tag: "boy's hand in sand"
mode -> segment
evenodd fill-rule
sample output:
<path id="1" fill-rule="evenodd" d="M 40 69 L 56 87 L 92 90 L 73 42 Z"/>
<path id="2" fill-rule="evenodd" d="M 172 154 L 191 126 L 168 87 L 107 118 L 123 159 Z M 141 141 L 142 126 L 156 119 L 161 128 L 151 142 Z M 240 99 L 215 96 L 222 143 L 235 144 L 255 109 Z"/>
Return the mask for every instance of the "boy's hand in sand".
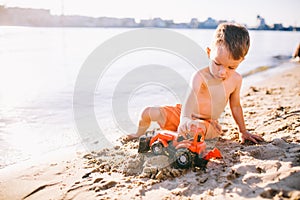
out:
<path id="1" fill-rule="evenodd" d="M 253 134 L 252 134 L 247 131 L 242 131 L 244 132 L 240 132 L 239 137 L 240 142 L 243 144 L 244 144 L 246 140 L 248 140 L 254 142 L 256 144 L 259 142 L 257 141 L 261 141 L 261 142 L 265 140 L 260 136 Z"/>

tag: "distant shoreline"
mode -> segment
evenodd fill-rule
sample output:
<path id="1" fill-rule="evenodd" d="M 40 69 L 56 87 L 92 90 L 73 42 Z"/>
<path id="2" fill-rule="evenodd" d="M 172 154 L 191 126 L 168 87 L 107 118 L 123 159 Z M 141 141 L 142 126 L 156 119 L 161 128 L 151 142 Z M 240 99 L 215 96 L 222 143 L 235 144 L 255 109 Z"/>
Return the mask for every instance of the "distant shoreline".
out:
<path id="1" fill-rule="evenodd" d="M 181 29 L 215 29 L 219 24 L 223 22 L 228 22 L 225 20 L 217 20 L 209 17 L 204 21 L 200 21 L 196 18 L 192 18 L 189 22 L 180 23 L 176 23 L 172 20 L 165 20 L 158 17 L 151 19 L 142 19 L 138 24 L 134 18 L 126 18 L 104 17 L 92 17 L 76 15 L 51 15 L 50 10 L 44 9 L 21 8 L 17 7 L 7 7 L 0 5 L 0 26 L 18 26 L 41 27 L 93 27 L 116 28 L 158 28 Z M 249 27 L 245 24 L 246 27 L 250 30 L 257 30 L 280 31 L 300 31 L 300 27 L 296 27 L 292 26 L 284 27 L 281 23 L 277 23 L 270 26 L 266 24 L 264 18 L 257 16 L 257 18 L 262 22 L 256 27 Z"/>
<path id="2" fill-rule="evenodd" d="M 192 30 L 215 30 L 215 28 L 196 28 L 198 29 L 192 28 L 179 28 L 161 27 L 150 27 L 152 26 L 146 27 L 141 26 L 135 27 L 117 26 L 78 26 L 41 26 L 23 25 L 4 25 L 0 24 L 0 27 L 20 27 L 39 28 L 101 28 L 106 29 L 104 28 L 121 29 L 133 29 L 148 28 L 152 28 L 171 29 L 180 29 L 185 30 L 183 29 Z M 250 28 L 248 28 L 248 30 L 255 31 L 259 31 L 278 32 L 296 32 L 300 31 L 300 29 L 297 28 L 297 30 L 265 30 Z"/>
<path id="3" fill-rule="evenodd" d="M 242 75 L 244 78 L 249 76 L 254 75 L 258 73 L 266 71 L 277 67 L 283 65 L 281 64 L 289 63 L 291 62 L 292 56 L 276 55 L 278 56 L 273 56 L 273 58 L 277 59 L 277 63 L 272 65 L 268 65 L 258 66 L 255 68 L 251 70 L 246 72 L 247 73 L 242 73 Z"/>
<path id="4" fill-rule="evenodd" d="M 244 91 L 246 90 L 254 84 L 257 84 L 271 78 L 272 77 L 280 76 L 280 74 L 286 73 L 292 69 L 299 67 L 299 62 L 289 59 L 290 60 L 285 60 L 275 65 L 265 66 L 261 66 L 254 69 L 244 74 L 240 74 L 243 76 L 243 85 Z"/>

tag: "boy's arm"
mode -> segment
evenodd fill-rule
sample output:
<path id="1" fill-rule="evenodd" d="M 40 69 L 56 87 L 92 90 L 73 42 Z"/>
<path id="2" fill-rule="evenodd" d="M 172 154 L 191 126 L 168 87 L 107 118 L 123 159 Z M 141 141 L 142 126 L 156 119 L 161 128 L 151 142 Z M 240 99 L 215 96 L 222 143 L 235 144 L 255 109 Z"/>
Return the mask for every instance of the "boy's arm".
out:
<path id="1" fill-rule="evenodd" d="M 230 106 L 233 117 L 239 128 L 240 133 L 239 136 L 241 143 L 243 143 L 247 140 L 249 140 L 255 143 L 257 143 L 257 141 L 263 141 L 263 138 L 257 135 L 252 134 L 248 132 L 246 128 L 244 119 L 243 112 L 240 102 L 240 92 L 242 80 L 242 78 L 239 74 L 238 76 L 237 82 L 237 86 L 235 90 L 230 96 Z"/>
<path id="2" fill-rule="evenodd" d="M 186 136 L 186 135 L 189 131 L 189 127 L 192 120 L 192 114 L 194 113 L 198 113 L 197 110 L 199 107 L 197 101 L 197 94 L 199 91 L 201 84 L 203 83 L 201 75 L 198 71 L 192 78 L 188 89 L 187 96 L 183 105 L 182 104 L 182 109 L 180 119 L 180 123 L 178 127 L 178 131 L 180 135 Z"/>

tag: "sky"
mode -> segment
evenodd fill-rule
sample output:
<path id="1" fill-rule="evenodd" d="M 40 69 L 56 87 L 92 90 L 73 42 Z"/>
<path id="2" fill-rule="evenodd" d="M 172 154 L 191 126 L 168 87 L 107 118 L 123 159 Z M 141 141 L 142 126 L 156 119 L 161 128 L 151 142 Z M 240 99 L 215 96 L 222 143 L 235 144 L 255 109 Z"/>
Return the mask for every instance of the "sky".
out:
<path id="1" fill-rule="evenodd" d="M 249 26 L 256 26 L 257 24 L 256 16 L 259 15 L 265 18 L 267 24 L 271 25 L 275 23 L 281 23 L 285 26 L 300 26 L 300 14 L 299 10 L 300 4 L 300 0 L 253 0 L 249 1 L 237 0 L 0 0 L 0 5 L 4 5 L 7 7 L 15 7 L 38 8 L 50 9 L 52 14 L 56 14 L 60 15 L 62 12 L 66 15 L 72 15 L 72 14 L 96 17 L 112 17 L 125 18 L 123 17 L 135 18 L 138 23 L 140 19 L 149 19 L 159 17 L 165 20 L 173 19 L 176 23 L 183 22 L 190 22 L 191 18 L 196 18 L 200 21 L 205 21 L 209 16 L 217 20 L 233 20 L 239 23 L 247 24 Z"/>

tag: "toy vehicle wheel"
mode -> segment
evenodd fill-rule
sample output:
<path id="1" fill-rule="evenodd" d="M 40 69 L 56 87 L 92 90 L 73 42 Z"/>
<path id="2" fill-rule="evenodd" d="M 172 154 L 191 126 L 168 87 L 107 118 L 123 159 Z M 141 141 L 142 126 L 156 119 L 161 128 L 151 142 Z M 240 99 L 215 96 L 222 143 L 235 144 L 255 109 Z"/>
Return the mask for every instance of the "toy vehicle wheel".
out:
<path id="1" fill-rule="evenodd" d="M 153 154 L 156 155 L 160 155 L 164 154 L 164 147 L 162 143 L 158 141 L 156 141 L 152 144 L 151 149 Z"/>
<path id="2" fill-rule="evenodd" d="M 150 144 L 151 137 L 143 136 L 142 135 L 139 139 L 139 142 L 138 153 L 145 153 L 149 151 L 150 149 L 149 142 Z"/>
<path id="3" fill-rule="evenodd" d="M 192 157 L 191 153 L 188 149 L 182 148 L 180 149 L 178 149 L 175 154 L 175 166 L 179 168 L 186 169 L 190 167 L 192 163 Z"/>
<path id="4" fill-rule="evenodd" d="M 200 168 L 200 169 L 204 169 L 202 170 L 206 169 L 206 166 L 208 162 L 208 160 L 206 160 L 201 156 L 203 155 L 197 155 L 196 157 L 195 155 L 194 165 Z"/>

